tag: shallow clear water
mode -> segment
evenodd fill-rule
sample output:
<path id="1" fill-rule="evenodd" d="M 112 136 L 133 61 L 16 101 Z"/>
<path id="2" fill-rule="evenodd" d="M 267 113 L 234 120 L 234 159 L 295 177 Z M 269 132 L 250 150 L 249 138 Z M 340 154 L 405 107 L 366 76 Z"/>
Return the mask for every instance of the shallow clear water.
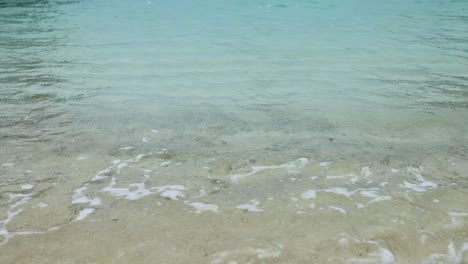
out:
<path id="1" fill-rule="evenodd" d="M 80 1 L 0 1 L 0 263 L 404 263 L 468 263 L 468 1 L 196 1 Z"/>

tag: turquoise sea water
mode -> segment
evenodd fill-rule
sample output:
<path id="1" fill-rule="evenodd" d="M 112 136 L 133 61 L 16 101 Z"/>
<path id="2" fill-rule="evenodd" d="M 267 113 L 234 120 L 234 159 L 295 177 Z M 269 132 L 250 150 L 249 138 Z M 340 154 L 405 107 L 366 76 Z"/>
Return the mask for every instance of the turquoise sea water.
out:
<path id="1" fill-rule="evenodd" d="M 422 263 L 468 263 L 468 1 L 402 1 L 324 1 L 222 1 L 218 0 L 146 1 L 102 1 L 0 0 L 0 263 Z"/>

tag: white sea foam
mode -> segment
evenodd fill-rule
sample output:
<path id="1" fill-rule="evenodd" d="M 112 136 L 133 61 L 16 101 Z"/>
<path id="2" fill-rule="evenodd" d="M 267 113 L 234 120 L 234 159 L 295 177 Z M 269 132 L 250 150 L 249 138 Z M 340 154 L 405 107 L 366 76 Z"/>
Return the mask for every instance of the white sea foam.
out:
<path id="1" fill-rule="evenodd" d="M 95 208 L 85 208 L 80 211 L 78 216 L 76 217 L 74 221 L 81 221 L 83 220 L 95 211 Z"/>
<path id="2" fill-rule="evenodd" d="M 379 196 L 378 191 L 379 193 L 379 189 L 375 188 L 370 189 L 364 190 L 363 190 L 359 192 L 362 196 L 374 198 Z"/>
<path id="3" fill-rule="evenodd" d="M 86 196 L 80 196 L 74 199 L 73 198 L 72 204 L 88 203 L 91 206 L 96 206 L 101 205 L 101 199 L 98 197 L 92 198 L 92 199 Z"/>
<path id="4" fill-rule="evenodd" d="M 379 196 L 368 202 L 368 204 L 369 204 L 377 202 L 384 201 L 392 200 L 394 198 L 391 196 Z"/>
<path id="5" fill-rule="evenodd" d="M 23 184 L 22 186 L 21 184 L 21 189 L 24 190 L 30 190 L 34 188 L 34 185 L 30 184 Z"/>
<path id="6" fill-rule="evenodd" d="M 3 238 L 3 240 L 0 244 L 0 245 L 4 245 L 8 242 L 10 238 L 14 236 L 14 234 L 10 232 L 7 228 L 8 223 L 10 223 L 14 218 L 16 216 L 22 213 L 23 209 L 12 210 L 25 204 L 31 199 L 33 194 L 32 193 L 26 194 L 16 194 L 8 193 L 8 194 L 10 198 L 8 202 L 9 206 L 7 213 L 7 217 L 5 219 L 1 220 L 0 221 L 0 234 Z M 21 198 L 15 202 L 14 202 L 17 198 Z"/>
<path id="7" fill-rule="evenodd" d="M 271 258 L 275 258 L 280 256 L 281 252 L 282 251 L 270 249 L 257 249 L 255 250 L 258 259 Z"/>
<path id="8" fill-rule="evenodd" d="M 395 262 L 395 258 L 393 254 L 388 250 L 384 248 L 380 248 L 381 262 L 383 264 L 394 264 Z"/>
<path id="9" fill-rule="evenodd" d="M 4 167 L 11 167 L 15 166 L 11 163 L 5 163 L 0 166 Z"/>
<path id="10" fill-rule="evenodd" d="M 84 155 L 81 155 L 77 157 L 76 160 L 78 160 L 78 161 L 87 159 L 88 157 Z"/>
<path id="11" fill-rule="evenodd" d="M 41 208 L 41 209 L 46 207 L 49 205 L 43 202 L 39 202 L 35 207 Z"/>
<path id="12" fill-rule="evenodd" d="M 24 194 L 14 194 L 8 193 L 8 194 L 10 197 L 9 202 L 11 202 L 15 200 L 17 198 L 21 198 L 16 202 L 12 204 L 10 208 L 15 208 L 25 204 L 31 199 L 32 195 L 32 193 Z"/>
<path id="13" fill-rule="evenodd" d="M 168 167 L 171 163 L 171 161 L 164 161 L 166 162 L 161 162 L 160 165 L 162 167 Z"/>
<path id="14" fill-rule="evenodd" d="M 106 168 L 103 170 L 97 173 L 96 175 L 100 175 L 103 174 L 108 173 L 112 170 L 110 170 L 114 165 L 109 166 L 111 167 Z"/>
<path id="15" fill-rule="evenodd" d="M 74 190 L 72 191 L 76 194 L 73 195 L 73 198 L 80 197 L 78 196 L 83 196 L 83 190 L 84 192 L 87 188 L 88 184 L 85 184 L 85 185 L 81 187 Z"/>
<path id="16" fill-rule="evenodd" d="M 108 186 L 105 187 L 100 190 L 106 192 L 107 192 L 114 196 L 118 197 L 122 197 L 129 200 L 135 200 L 140 199 L 144 197 L 153 193 L 149 190 L 145 188 L 145 184 L 144 182 L 140 183 L 137 183 L 129 184 L 130 187 L 136 187 L 136 190 L 130 190 L 130 188 L 118 188 L 114 187 L 116 184 L 116 178 L 112 176 L 112 179 Z"/>
<path id="17" fill-rule="evenodd" d="M 419 173 L 424 169 L 421 167 L 417 168 L 415 167 L 411 167 L 406 170 L 416 177 L 417 181 L 419 181 L 419 183 L 412 183 L 404 180 L 404 184 L 399 186 L 404 187 L 413 190 L 417 192 L 424 192 L 428 190 L 426 189 L 431 189 L 438 188 L 438 184 L 435 183 L 427 180 Z"/>
<path id="18" fill-rule="evenodd" d="M 348 174 L 340 175 L 329 175 L 324 178 L 327 180 L 345 180 L 349 178 L 349 181 L 353 183 L 357 182 L 358 180 L 358 176 L 356 174 L 352 173 Z"/>
<path id="19" fill-rule="evenodd" d="M 168 198 L 172 200 L 178 200 L 178 197 L 185 197 L 184 191 L 187 189 L 184 186 L 180 185 L 166 185 L 168 186 L 164 186 L 152 187 L 151 190 L 155 190 L 159 195 L 159 196 L 164 198 Z"/>
<path id="20" fill-rule="evenodd" d="M 400 186 L 405 187 L 409 189 L 413 190 L 417 192 L 425 192 L 426 190 L 426 189 L 419 185 L 415 184 L 405 181 L 404 180 L 404 185 L 400 185 Z"/>
<path id="21" fill-rule="evenodd" d="M 325 167 L 328 166 L 332 164 L 332 162 L 324 161 L 326 162 L 321 162 L 320 161 L 319 166 Z"/>
<path id="22" fill-rule="evenodd" d="M 223 263 L 230 264 L 236 264 L 238 263 L 235 259 L 237 255 L 241 255 L 240 256 L 248 254 L 254 255 L 259 260 L 261 260 L 269 258 L 276 258 L 280 256 L 284 247 L 283 245 L 275 242 L 272 242 L 276 245 L 269 248 L 249 248 L 237 249 L 230 251 L 219 252 L 213 255 L 212 258 L 211 264 L 219 264 Z M 250 259 L 250 261 L 245 263 L 255 263 L 254 259 Z"/>
<path id="23" fill-rule="evenodd" d="M 346 214 L 347 214 L 347 211 L 345 209 L 338 207 L 333 206 L 329 206 L 330 209 L 335 210 L 341 213 Z"/>
<path id="24" fill-rule="evenodd" d="M 237 183 L 244 178 L 250 176 L 254 175 L 257 173 L 268 170 L 283 169 L 284 169 L 291 173 L 298 172 L 298 169 L 302 169 L 305 165 L 309 163 L 309 160 L 306 158 L 299 158 L 298 160 L 291 162 L 279 165 L 267 166 L 252 166 L 251 168 L 251 172 L 242 174 L 235 174 L 230 176 L 231 181 L 235 183 Z"/>
<path id="25" fill-rule="evenodd" d="M 349 191 L 345 188 L 337 187 L 333 187 L 335 188 L 330 188 L 322 190 L 325 192 L 338 194 L 339 195 L 343 195 L 349 198 L 350 197 L 358 190 L 353 191 Z"/>
<path id="26" fill-rule="evenodd" d="M 97 181 L 102 179 L 106 179 L 108 176 L 101 174 L 108 174 L 112 171 L 110 170 L 122 161 L 118 160 L 113 160 L 109 166 L 102 170 L 97 173 L 91 180 L 92 181 Z"/>
<path id="27" fill-rule="evenodd" d="M 159 194 L 160 196 L 165 198 L 169 198 L 173 200 L 178 200 L 177 197 L 185 197 L 184 193 L 180 191 L 176 190 L 166 190 Z"/>
<path id="28" fill-rule="evenodd" d="M 97 181 L 102 179 L 106 179 L 107 177 L 108 176 L 96 175 L 91 179 L 92 183 L 93 181 Z"/>
<path id="29" fill-rule="evenodd" d="M 135 148 L 133 146 L 129 146 L 127 147 L 122 147 L 118 149 L 120 150 L 132 150 Z"/>
<path id="30" fill-rule="evenodd" d="M 77 204 L 88 203 L 89 206 L 96 206 L 101 205 L 101 199 L 98 197 L 90 198 L 83 193 L 87 188 L 88 184 L 85 184 L 85 185 L 81 187 L 74 190 L 74 194 L 72 197 L 72 204 Z"/>
<path id="31" fill-rule="evenodd" d="M 191 202 L 186 204 L 190 205 L 196 209 L 196 214 L 200 214 L 205 212 L 208 211 L 215 212 L 215 213 L 219 212 L 218 207 L 217 205 L 209 204 L 198 202 Z"/>
<path id="32" fill-rule="evenodd" d="M 261 203 L 258 200 L 254 199 L 255 200 L 251 200 L 250 203 L 246 204 L 244 204 L 236 206 L 237 209 L 240 209 L 245 210 L 251 212 L 263 212 L 263 210 L 256 207 Z"/>
<path id="33" fill-rule="evenodd" d="M 352 190 L 348 190 L 347 188 L 339 187 L 330 188 L 319 190 L 310 190 L 302 194 L 301 196 L 304 200 L 307 197 L 315 198 L 316 192 L 320 192 L 333 193 L 338 195 L 342 195 L 350 199 L 354 194 L 359 194 L 364 197 L 369 198 L 374 198 L 366 203 L 369 204 L 383 201 L 387 201 L 393 199 L 393 196 L 383 195 L 379 194 L 380 190 L 377 188 L 363 188 Z M 357 208 L 364 208 L 364 205 L 360 203 L 357 203 Z"/>
<path id="34" fill-rule="evenodd" d="M 375 198 L 368 202 L 368 204 L 369 204 L 377 202 L 390 200 L 393 198 L 390 196 L 383 196 L 379 195 L 379 192 L 380 190 L 376 188 L 369 188 L 371 189 L 362 190 L 359 192 L 362 196 L 366 197 Z"/>
<path id="35" fill-rule="evenodd" d="M 356 208 L 361 209 L 365 207 L 364 205 L 360 203 L 356 203 Z"/>
<path id="36" fill-rule="evenodd" d="M 129 162 L 136 163 L 140 161 L 145 155 L 146 154 L 141 154 L 137 155 L 134 159 L 129 160 Z"/>
<path id="37" fill-rule="evenodd" d="M 421 175 L 419 174 L 415 174 L 416 178 L 420 181 L 420 184 L 419 185 L 423 187 L 433 188 L 437 188 L 439 186 L 435 183 L 427 180 Z"/>

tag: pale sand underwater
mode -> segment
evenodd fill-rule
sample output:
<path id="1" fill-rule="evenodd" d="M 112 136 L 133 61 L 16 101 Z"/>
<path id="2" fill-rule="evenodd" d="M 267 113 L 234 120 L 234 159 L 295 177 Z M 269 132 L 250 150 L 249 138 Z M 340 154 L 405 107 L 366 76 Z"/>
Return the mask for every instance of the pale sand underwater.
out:
<path id="1" fill-rule="evenodd" d="M 0 121 L 0 263 L 386 263 L 468 263 L 468 70 L 467 1 L 297 1 L 293 2 L 225 1 L 118 1 L 45 1 L 0 2 Z"/>

